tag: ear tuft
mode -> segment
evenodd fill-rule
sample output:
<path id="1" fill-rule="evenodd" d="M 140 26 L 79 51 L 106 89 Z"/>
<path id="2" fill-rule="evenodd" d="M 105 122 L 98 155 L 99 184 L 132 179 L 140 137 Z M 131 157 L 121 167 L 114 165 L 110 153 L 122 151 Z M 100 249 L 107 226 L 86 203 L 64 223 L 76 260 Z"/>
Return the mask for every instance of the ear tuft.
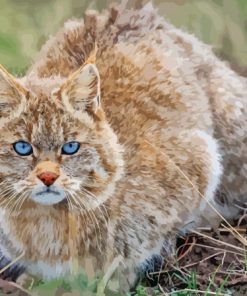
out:
<path id="1" fill-rule="evenodd" d="M 97 43 L 95 42 L 94 48 L 85 62 L 85 64 L 96 64 L 97 53 L 98 49 Z"/>
<path id="2" fill-rule="evenodd" d="M 17 80 L 10 74 L 0 65 L 0 118 L 8 117 L 11 113 L 15 112 L 18 108 L 24 106 L 24 102 L 26 101 L 26 97 L 28 93 L 28 91 L 17 82 Z"/>
<path id="3" fill-rule="evenodd" d="M 61 99 L 65 106 L 71 113 L 75 113 L 75 111 L 86 112 L 92 115 L 96 113 L 100 106 L 100 80 L 99 73 L 97 68 L 94 64 L 88 63 L 83 66 L 70 77 L 68 79 L 61 87 Z"/>

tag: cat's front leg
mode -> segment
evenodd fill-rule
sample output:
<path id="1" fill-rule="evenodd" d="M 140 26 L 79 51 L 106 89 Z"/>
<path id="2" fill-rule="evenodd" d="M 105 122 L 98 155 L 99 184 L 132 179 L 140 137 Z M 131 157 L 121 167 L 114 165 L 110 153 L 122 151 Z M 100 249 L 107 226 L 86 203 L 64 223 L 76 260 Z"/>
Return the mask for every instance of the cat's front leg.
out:
<path id="1" fill-rule="evenodd" d="M 114 248 L 109 247 L 107 251 L 108 256 L 105 265 L 104 274 L 105 272 L 105 284 L 107 281 L 106 289 L 110 293 L 117 293 L 117 295 L 126 295 L 127 292 L 135 288 L 140 280 L 149 277 L 149 273 L 156 271 L 159 271 L 165 261 L 174 260 L 176 239 L 175 233 L 167 233 L 166 237 L 162 236 L 151 246 L 149 241 L 143 237 L 137 229 L 132 233 L 133 229 L 128 232 L 123 231 L 123 233 L 119 232 L 117 237 L 111 239 L 110 245 Z M 137 245 L 136 241 L 140 241 Z M 148 232 L 146 234 L 147 237 Z"/>

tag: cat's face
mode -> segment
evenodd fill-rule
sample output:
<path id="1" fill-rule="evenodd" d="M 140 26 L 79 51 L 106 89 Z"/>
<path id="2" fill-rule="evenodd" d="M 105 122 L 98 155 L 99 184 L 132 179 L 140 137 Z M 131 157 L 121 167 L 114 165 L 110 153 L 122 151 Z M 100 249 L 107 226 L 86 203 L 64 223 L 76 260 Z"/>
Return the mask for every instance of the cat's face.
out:
<path id="1" fill-rule="evenodd" d="M 21 85 L 4 70 L 0 68 L 0 188 L 0 208 L 7 208 L 14 212 L 19 210 L 31 201 L 36 204 L 49 205 L 63 203 L 71 209 L 88 210 L 96 207 L 109 197 L 116 181 L 120 176 L 122 169 L 121 149 L 117 142 L 117 138 L 107 123 L 100 105 L 99 96 L 99 76 L 96 67 L 91 64 L 87 64 L 57 88 L 46 89 L 46 83 L 28 89 Z"/>

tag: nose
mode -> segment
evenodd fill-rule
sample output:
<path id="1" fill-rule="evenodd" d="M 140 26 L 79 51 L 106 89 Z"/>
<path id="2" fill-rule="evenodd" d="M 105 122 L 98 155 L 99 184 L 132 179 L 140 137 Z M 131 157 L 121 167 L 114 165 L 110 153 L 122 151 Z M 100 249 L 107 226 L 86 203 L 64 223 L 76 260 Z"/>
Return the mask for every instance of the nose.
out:
<path id="1" fill-rule="evenodd" d="M 53 184 L 59 176 L 58 174 L 51 172 L 44 172 L 40 174 L 37 177 L 47 186 L 49 186 Z"/>

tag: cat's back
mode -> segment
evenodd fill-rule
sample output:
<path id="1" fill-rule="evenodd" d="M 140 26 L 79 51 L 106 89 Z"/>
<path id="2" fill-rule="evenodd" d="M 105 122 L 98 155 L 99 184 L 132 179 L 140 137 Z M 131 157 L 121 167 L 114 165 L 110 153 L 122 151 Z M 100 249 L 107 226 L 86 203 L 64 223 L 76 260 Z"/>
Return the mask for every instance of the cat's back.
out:
<path id="1" fill-rule="evenodd" d="M 223 165 L 226 172 L 222 183 L 228 194 L 230 199 L 234 199 L 244 195 L 247 190 L 245 183 L 246 169 L 242 164 L 247 155 L 245 146 L 247 125 L 246 118 L 247 100 L 245 99 L 247 87 L 246 80 L 235 73 L 215 56 L 210 48 L 192 36 L 175 28 L 160 17 L 150 3 L 138 10 L 129 10 L 119 7 L 112 8 L 101 13 L 94 11 L 86 12 L 84 21 L 69 21 L 60 33 L 46 44 L 41 52 L 40 57 L 29 72 L 35 73 L 40 77 L 47 77 L 59 75 L 66 77 L 81 66 L 97 43 L 98 49 L 96 62 L 101 76 L 102 98 L 104 109 L 113 128 L 117 133 L 122 143 L 134 143 L 137 139 L 145 137 L 151 139 L 157 146 L 161 137 L 163 143 L 167 143 L 171 138 L 184 130 L 197 129 L 204 131 L 218 140 Z M 233 167 L 240 171 L 240 175 L 232 175 Z M 234 187 L 234 182 L 239 185 L 240 190 Z M 229 181 L 234 191 L 229 189 Z"/>
<path id="2" fill-rule="evenodd" d="M 46 77 L 58 75 L 67 76 L 79 68 L 88 57 L 96 45 L 98 49 L 96 62 L 101 78 L 102 99 L 103 107 L 113 128 L 118 134 L 122 142 L 129 141 L 129 134 L 149 137 L 149 133 L 154 133 L 155 128 L 159 134 L 162 128 L 174 128 L 178 131 L 195 127 L 210 133 L 212 132 L 212 119 L 208 99 L 198 82 L 193 65 L 188 58 L 181 45 L 175 40 L 173 34 L 168 33 L 174 28 L 156 13 L 154 7 L 150 3 L 140 9 L 126 9 L 120 6 L 116 6 L 101 13 L 90 10 L 85 13 L 84 21 L 69 21 L 58 35 L 56 39 L 52 39 L 44 46 L 39 58 L 30 71 L 37 73 L 39 77 Z M 166 129 L 167 140 L 171 135 Z"/>
<path id="3" fill-rule="evenodd" d="M 103 100 L 105 98 L 105 109 L 115 130 L 119 131 L 120 137 L 124 142 L 133 143 L 140 139 L 148 139 L 157 147 L 168 147 L 177 137 L 186 130 L 201 130 L 216 139 L 221 159 L 223 173 L 216 200 L 219 205 L 219 210 L 227 217 L 233 217 L 238 211 L 238 207 L 234 205 L 239 200 L 241 204 L 246 201 L 247 191 L 246 177 L 247 173 L 247 150 L 246 146 L 247 138 L 247 101 L 246 97 L 247 89 L 247 80 L 231 70 L 229 66 L 216 57 L 211 48 L 193 36 L 174 27 L 159 16 L 150 3 L 141 9 L 125 12 L 116 17 L 112 30 L 115 34 L 112 42 L 108 48 L 102 46 L 104 50 L 99 61 L 102 77 Z M 108 35 L 107 29 L 103 35 L 107 41 Z"/>
<path id="4" fill-rule="evenodd" d="M 100 38 L 97 41 L 99 52 L 97 63 L 101 77 L 103 106 L 114 129 L 119 131 L 121 137 L 129 141 L 130 134 L 137 136 L 151 138 L 156 133 L 165 141 L 184 130 L 197 129 L 202 130 L 211 135 L 213 131 L 212 113 L 208 96 L 200 84 L 194 65 L 185 49 L 174 37 L 173 26 L 166 22 L 149 3 L 140 10 L 127 10 L 119 11 L 115 9 L 110 11 L 112 23 L 99 34 Z M 89 14 L 89 20 L 94 18 Z M 158 145 L 159 141 L 154 141 Z"/>

